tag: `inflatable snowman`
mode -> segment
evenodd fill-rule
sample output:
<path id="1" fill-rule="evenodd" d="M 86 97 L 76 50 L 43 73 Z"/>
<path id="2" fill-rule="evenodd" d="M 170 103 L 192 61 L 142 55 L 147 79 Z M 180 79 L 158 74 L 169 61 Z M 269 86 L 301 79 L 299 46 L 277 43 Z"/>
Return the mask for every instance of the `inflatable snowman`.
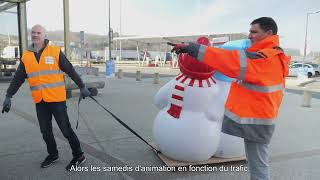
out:
<path id="1" fill-rule="evenodd" d="M 212 114 L 208 117 L 207 112 L 210 108 L 209 106 L 210 102 L 215 100 L 219 94 L 215 82 L 212 77 L 214 70 L 208 66 L 197 61 L 187 54 L 181 54 L 179 57 L 179 66 L 181 73 L 162 87 L 155 96 L 155 104 L 160 110 L 154 121 L 153 132 L 154 140 L 163 154 L 173 159 L 182 161 L 195 162 L 208 160 L 216 152 L 219 142 L 220 132 L 218 118 L 219 117 Z M 196 43 L 208 45 L 209 43 L 209 39 L 201 37 L 197 41 Z"/>
<path id="2" fill-rule="evenodd" d="M 208 116 L 218 116 L 219 125 L 220 130 L 221 128 L 223 119 L 223 115 L 225 110 L 224 106 L 228 96 L 231 84 L 232 79 L 224 75 L 219 72 L 215 72 L 213 76 L 214 80 L 216 81 L 216 85 L 219 89 L 219 95 L 215 101 L 211 101 L 210 108 L 211 106 L 211 111 L 208 112 Z M 220 142 L 217 150 L 214 156 L 224 158 L 230 158 L 244 156 L 245 154 L 244 143 L 243 138 L 238 137 L 229 135 L 221 132 L 220 138 Z M 251 44 L 250 40 L 246 39 L 242 40 L 231 41 L 226 43 L 218 47 L 221 48 L 231 50 L 244 50 L 250 46 Z"/>

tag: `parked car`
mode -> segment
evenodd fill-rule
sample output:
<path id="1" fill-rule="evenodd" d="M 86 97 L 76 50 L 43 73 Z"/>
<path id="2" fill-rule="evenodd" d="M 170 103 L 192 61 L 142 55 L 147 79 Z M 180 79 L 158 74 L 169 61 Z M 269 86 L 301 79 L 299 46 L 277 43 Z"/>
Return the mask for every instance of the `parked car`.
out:
<path id="1" fill-rule="evenodd" d="M 302 63 L 294 63 L 289 66 L 289 76 L 297 76 L 299 72 L 299 71 L 303 71 L 303 69 L 307 72 L 307 75 L 310 79 L 310 77 L 315 76 L 315 68 L 310 64 L 304 64 L 303 68 L 302 70 Z"/>
<path id="2" fill-rule="evenodd" d="M 307 63 L 311 65 L 312 65 L 315 71 L 315 76 L 319 76 L 320 74 L 320 65 L 319 64 L 311 63 Z"/>

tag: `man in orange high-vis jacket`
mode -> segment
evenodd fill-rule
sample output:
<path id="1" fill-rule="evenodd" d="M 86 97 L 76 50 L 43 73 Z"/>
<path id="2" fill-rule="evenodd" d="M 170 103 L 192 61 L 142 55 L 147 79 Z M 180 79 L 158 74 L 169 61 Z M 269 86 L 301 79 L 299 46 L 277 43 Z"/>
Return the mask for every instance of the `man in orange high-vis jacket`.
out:
<path id="1" fill-rule="evenodd" d="M 288 66 L 290 62 L 290 57 L 286 56 L 283 51 L 279 46 L 279 38 L 277 34 L 277 26 L 274 20 L 269 17 L 262 17 L 255 20 L 251 23 L 249 38 L 253 45 L 244 51 L 234 50 L 227 50 L 195 44 L 183 45 L 177 45 L 171 50 L 177 53 L 187 53 L 195 58 L 228 76 L 236 79 L 231 85 L 230 91 L 225 106 L 225 113 L 222 128 L 222 132 L 232 135 L 244 138 L 246 154 L 248 162 L 251 178 L 253 180 L 266 180 L 270 179 L 269 170 L 269 161 L 268 146 L 275 128 L 275 122 L 282 99 L 285 85 L 285 78 L 288 73 Z"/>
<path id="2" fill-rule="evenodd" d="M 80 166 L 85 160 L 84 152 L 82 152 L 78 138 L 71 127 L 67 113 L 66 98 L 66 91 L 63 71 L 70 76 L 80 88 L 81 95 L 83 98 L 87 97 L 91 94 L 71 64 L 57 46 L 48 45 L 48 40 L 44 38 L 46 37 L 45 29 L 40 25 L 35 25 L 31 30 L 31 36 L 33 44 L 30 46 L 28 50 L 24 51 L 19 65 L 11 82 L 7 90 L 6 98 L 4 100 L 2 113 L 9 112 L 11 105 L 11 99 L 27 78 L 29 84 L 33 100 L 36 105 L 36 110 L 40 128 L 43 138 L 47 146 L 48 155 L 41 164 L 42 169 L 50 166 L 50 165 L 58 160 L 58 151 L 52 130 L 52 114 L 65 138 L 67 138 L 72 150 L 73 158 L 66 168 L 66 170 L 70 170 L 74 166 Z"/>

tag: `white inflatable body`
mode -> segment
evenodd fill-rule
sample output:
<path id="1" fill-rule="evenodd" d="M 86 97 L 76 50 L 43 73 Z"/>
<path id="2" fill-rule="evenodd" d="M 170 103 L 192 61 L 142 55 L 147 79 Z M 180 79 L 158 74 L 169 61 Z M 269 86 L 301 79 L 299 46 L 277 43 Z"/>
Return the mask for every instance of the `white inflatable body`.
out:
<path id="1" fill-rule="evenodd" d="M 221 131 L 220 142 L 218 148 L 214 156 L 219 157 L 226 158 L 230 158 L 243 156 L 245 155 L 245 151 L 243 138 L 241 138 L 234 136 L 229 135 L 222 132 Z M 223 115 L 225 110 L 224 106 L 226 102 L 229 92 L 231 84 L 232 79 L 218 72 L 216 72 L 213 77 L 217 83 L 216 82 L 216 86 L 220 89 L 219 94 L 219 100 L 215 101 L 212 101 L 210 105 L 212 113 L 211 111 L 209 114 L 214 114 L 219 115 L 218 119 L 219 123 L 219 127 L 221 128 L 223 119 Z M 232 50 L 236 49 L 239 50 L 243 50 L 247 48 L 251 45 L 249 40 L 247 38 L 246 40 L 242 40 L 232 41 L 226 43 L 220 46 L 220 48 L 222 48 Z"/>
<path id="2" fill-rule="evenodd" d="M 224 158 L 231 158 L 243 156 L 245 155 L 244 143 L 243 138 L 238 137 L 226 134 L 222 132 L 221 132 L 220 136 L 220 140 L 217 151 L 214 155 L 214 156 Z M 221 91 L 219 95 L 219 99 L 216 101 L 212 101 L 210 105 L 211 109 L 212 112 L 208 114 L 218 114 L 220 115 L 218 119 L 219 124 L 219 128 L 221 129 L 223 118 L 224 110 L 225 110 L 224 106 L 230 89 L 231 84 L 230 82 L 222 81 L 216 79 L 214 80 L 218 83 L 216 84 Z"/>
<path id="3" fill-rule="evenodd" d="M 206 112 L 208 110 L 210 102 L 216 98 L 218 94 L 218 90 L 214 84 L 210 87 L 206 87 L 188 86 L 185 82 L 184 87 L 183 102 L 183 107 L 179 119 L 172 116 L 167 112 L 171 105 L 171 100 L 172 94 L 176 85 L 184 86 L 176 79 L 173 79 L 160 89 L 156 95 L 154 100 L 155 104 L 160 110 L 154 122 L 153 131 L 154 140 L 164 155 L 176 160 L 192 162 L 203 161 L 208 160 L 216 151 L 219 143 L 220 131 L 219 124 L 217 120 L 218 116 L 212 114 L 208 117 L 210 113 Z M 203 84 L 206 81 L 202 80 Z"/>
<path id="4" fill-rule="evenodd" d="M 239 157 L 245 155 L 244 144 L 243 139 L 238 137 L 232 136 L 221 132 L 222 121 L 225 109 L 224 106 L 229 93 L 232 79 L 218 72 L 213 77 L 216 83 L 210 87 L 204 87 L 190 86 L 183 84 L 175 78 L 162 87 L 155 96 L 154 103 L 160 110 L 154 121 L 153 132 L 154 140 L 163 154 L 171 158 L 176 160 L 194 162 L 207 160 L 213 155 L 218 157 L 227 158 Z M 183 108 L 178 119 L 169 114 L 168 111 L 171 105 L 172 97 L 176 85 L 184 86 L 183 99 Z M 221 46 L 221 48 L 242 50 L 247 48 L 251 43 L 247 40 L 242 40 L 238 41 L 231 41 Z"/>

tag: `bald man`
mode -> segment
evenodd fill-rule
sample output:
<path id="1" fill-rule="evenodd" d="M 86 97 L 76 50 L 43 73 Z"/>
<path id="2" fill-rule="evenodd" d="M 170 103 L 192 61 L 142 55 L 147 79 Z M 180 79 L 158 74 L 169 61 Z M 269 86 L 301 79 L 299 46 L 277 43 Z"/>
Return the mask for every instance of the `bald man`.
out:
<path id="1" fill-rule="evenodd" d="M 72 166 L 80 166 L 86 159 L 83 152 L 82 152 L 78 138 L 71 127 L 67 113 L 66 98 L 66 91 L 63 72 L 70 76 L 73 81 L 77 84 L 80 89 L 81 95 L 83 98 L 88 97 L 90 93 L 79 76 L 76 72 L 72 65 L 61 51 L 60 47 L 54 46 L 48 44 L 49 40 L 46 37 L 46 30 L 40 25 L 36 25 L 32 27 L 31 31 L 32 45 L 24 52 L 19 65 L 11 82 L 7 90 L 6 98 L 4 100 L 2 113 L 9 112 L 11 105 L 11 99 L 27 78 L 29 84 L 33 100 L 35 104 L 37 116 L 42 136 L 46 144 L 48 155 L 41 164 L 41 168 L 45 168 L 48 167 L 58 160 L 59 157 L 56 142 L 53 135 L 52 128 L 52 117 L 53 115 L 65 138 L 67 138 L 72 150 L 73 158 L 66 168 L 66 170 L 71 170 Z"/>

